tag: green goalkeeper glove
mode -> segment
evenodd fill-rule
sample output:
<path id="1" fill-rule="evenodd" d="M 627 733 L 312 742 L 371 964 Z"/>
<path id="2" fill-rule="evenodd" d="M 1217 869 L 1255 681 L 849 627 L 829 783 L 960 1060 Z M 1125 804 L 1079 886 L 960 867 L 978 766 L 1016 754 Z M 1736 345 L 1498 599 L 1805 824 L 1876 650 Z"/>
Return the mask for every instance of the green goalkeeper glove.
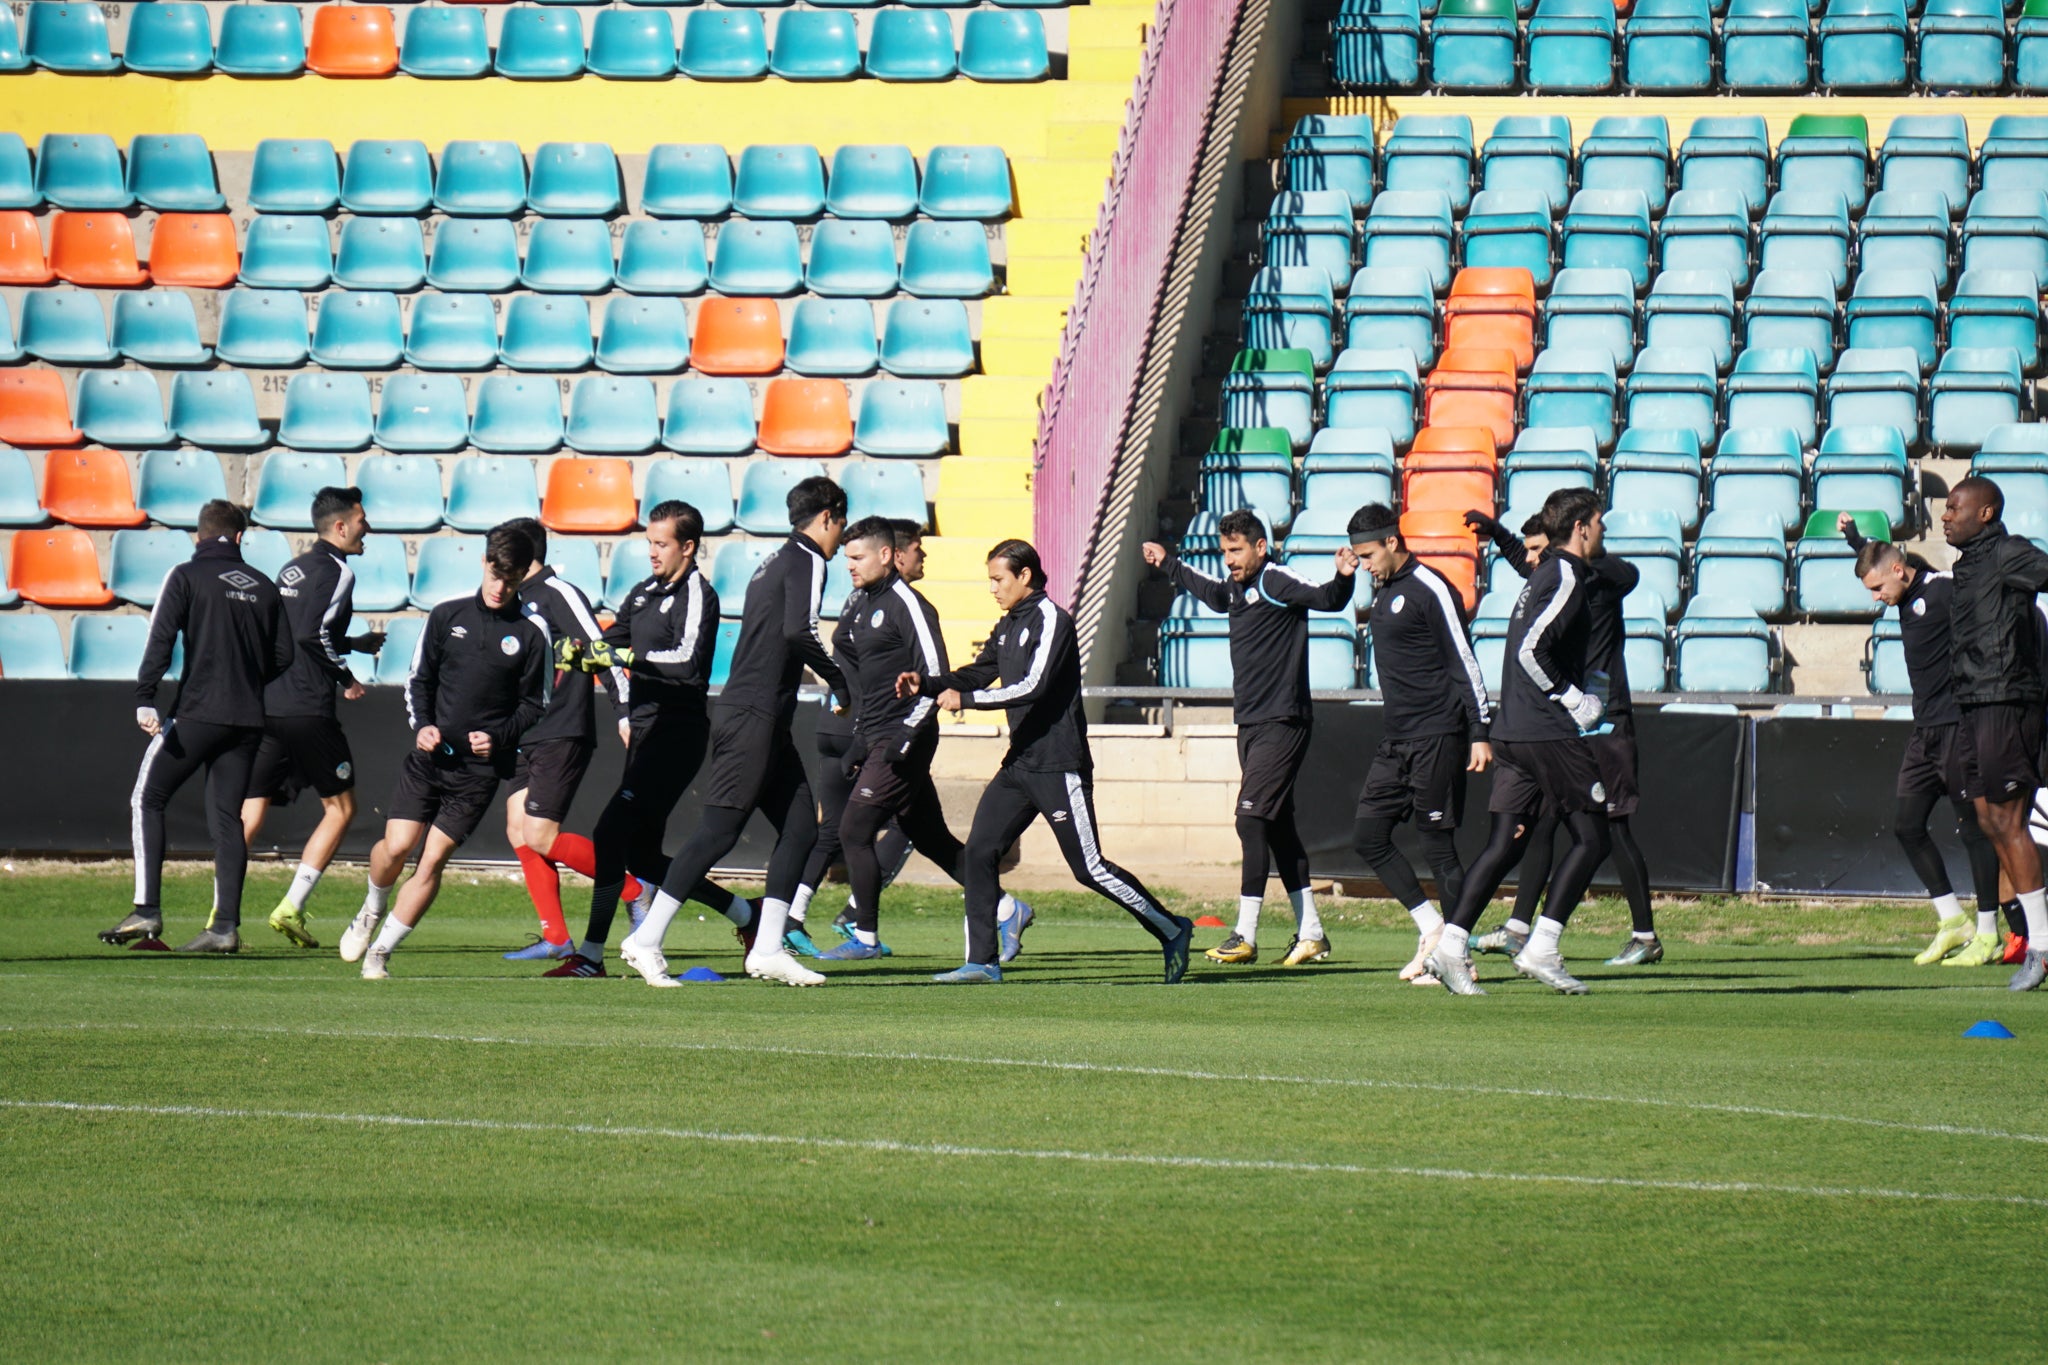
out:
<path id="1" fill-rule="evenodd" d="M 579 665 L 580 645 L 574 638 L 564 637 L 555 642 L 554 653 L 554 665 L 557 670 L 568 671 L 576 669 Z"/>
<path id="2" fill-rule="evenodd" d="M 614 668 L 630 668 L 634 662 L 634 652 L 629 646 L 616 646 L 602 639 L 589 642 L 581 657 L 581 666 L 586 672 L 595 673 L 608 671 Z"/>

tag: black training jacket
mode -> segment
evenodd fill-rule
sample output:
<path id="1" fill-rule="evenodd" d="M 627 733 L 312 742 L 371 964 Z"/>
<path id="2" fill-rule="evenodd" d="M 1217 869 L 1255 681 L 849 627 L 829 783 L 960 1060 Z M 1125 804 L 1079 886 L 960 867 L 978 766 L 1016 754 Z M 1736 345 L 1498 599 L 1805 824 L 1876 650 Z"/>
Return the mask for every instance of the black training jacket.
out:
<path id="1" fill-rule="evenodd" d="M 843 698 L 847 691 L 842 672 L 827 652 L 817 630 L 818 613 L 826 572 L 826 558 L 808 537 L 793 532 L 784 544 L 757 567 L 746 592 L 740 633 L 719 702 L 720 709 L 735 709 L 776 717 L 786 723 L 794 716 L 798 690 L 806 664 Z"/>
<path id="2" fill-rule="evenodd" d="M 219 725 L 259 727 L 264 724 L 266 684 L 283 674 L 296 656 L 292 632 L 276 585 L 245 562 L 232 539 L 218 538 L 200 543 L 190 560 L 174 567 L 165 577 L 152 613 L 136 689 L 137 708 L 152 708 L 181 630 L 185 636 L 186 657 L 173 715 Z"/>
<path id="3" fill-rule="evenodd" d="M 1281 720 L 1307 723 L 1312 720 L 1308 662 L 1308 611 L 1337 611 L 1351 601 L 1353 579 L 1339 575 L 1320 585 L 1268 560 L 1253 583 L 1244 586 L 1231 579 L 1215 579 L 1172 557 L 1164 567 L 1172 582 L 1215 611 L 1227 613 L 1233 678 L 1233 717 L 1238 726 Z"/>
<path id="4" fill-rule="evenodd" d="M 1006 710 L 1011 743 L 1002 763 L 1029 771 L 1093 773 L 1081 693 L 1081 677 L 1077 640 L 1071 617 L 1042 592 L 1034 592 L 997 622 L 974 662 L 959 669 L 923 679 L 921 694 L 932 698 L 947 690 L 958 690 L 967 708 Z M 1002 686 L 990 686 L 1000 677 Z"/>
<path id="5" fill-rule="evenodd" d="M 1589 624 L 1586 666 L 1588 673 L 1604 672 L 1610 681 L 1605 715 L 1632 714 L 1632 691 L 1626 671 L 1626 626 L 1622 603 L 1640 582 L 1640 571 L 1624 558 L 1605 554 L 1586 562 Z M 1497 527 L 1491 538 L 1496 548 L 1525 580 L 1531 575 L 1525 543 L 1508 530 Z"/>
<path id="6" fill-rule="evenodd" d="M 1957 723 L 1961 716 L 1953 693 L 1952 632 L 1953 576 L 1947 571 L 1938 571 L 1916 553 L 1904 557 L 1916 575 L 1897 607 L 1902 647 L 1912 693 L 1912 707 L 1915 727 L 1934 727 Z M 1844 533 L 1850 549 L 1860 552 L 1866 540 L 1852 523 Z"/>
<path id="7" fill-rule="evenodd" d="M 553 668 L 550 641 L 544 623 L 523 613 L 515 594 L 498 610 L 487 608 L 480 593 L 441 603 L 431 611 L 416 645 L 406 687 L 408 719 L 415 732 L 430 725 L 440 728 L 444 744 L 459 758 L 471 755 L 467 734 L 483 730 L 493 737 L 492 765 L 508 770 L 520 740 L 543 715 Z"/>
<path id="8" fill-rule="evenodd" d="M 632 589 L 603 638 L 616 647 L 630 647 L 635 658 L 629 674 L 622 678 L 614 670 L 613 706 L 635 720 L 650 719 L 663 711 L 704 711 L 714 662 L 720 603 L 707 578 L 694 565 L 673 583 L 651 576 Z"/>
<path id="9" fill-rule="evenodd" d="M 860 701 L 859 688 L 854 678 L 858 662 L 858 648 L 853 635 L 853 625 L 865 608 L 866 593 L 857 586 L 850 589 L 831 639 L 832 654 L 854 694 L 850 696 L 841 695 L 836 699 L 843 704 L 843 712 L 825 707 L 818 720 L 816 734 L 822 752 L 842 754 L 848 751 L 844 742 L 827 749 L 828 741 L 850 741 L 856 731 Z"/>
<path id="10" fill-rule="evenodd" d="M 1491 728 L 1492 739 L 1520 742 L 1572 739 L 1581 735 L 1576 722 L 1559 699 L 1568 688 L 1584 688 L 1591 621 L 1587 606 L 1589 573 L 1585 561 L 1567 552 L 1551 551 L 1533 571 L 1513 609 L 1506 638 L 1500 708 Z"/>
<path id="11" fill-rule="evenodd" d="M 894 759 L 907 754 L 917 740 L 937 726 L 936 706 L 930 696 L 897 698 L 895 680 L 906 670 L 930 677 L 947 673 L 947 662 L 936 611 L 913 587 L 893 572 L 861 593 L 861 612 L 840 627 L 852 646 L 851 655 L 839 655 L 856 701 L 858 749 L 866 753 L 884 747 Z"/>
<path id="12" fill-rule="evenodd" d="M 1368 622 L 1374 665 L 1383 701 L 1385 735 L 1395 741 L 1463 733 L 1474 743 L 1487 740 L 1493 716 L 1482 672 L 1468 641 L 1467 626 L 1457 592 L 1439 572 L 1413 555 L 1376 591 Z"/>
<path id="13" fill-rule="evenodd" d="M 1993 521 L 1961 547 L 1952 566 L 1952 669 L 1955 700 L 1963 706 L 2005 702 L 2040 702 L 2045 696 L 2041 665 L 2040 621 L 2034 610 L 2033 596 L 2048 586 L 2048 557 L 2026 538 L 2009 534 L 2001 522 Z"/>
<path id="14" fill-rule="evenodd" d="M 278 575 L 277 586 L 296 649 L 291 667 L 267 686 L 264 712 L 271 717 L 335 716 L 337 688 L 346 688 L 356 681 L 346 664 L 354 575 L 346 554 L 325 541 L 317 541 L 311 549 L 290 561 Z"/>
<path id="15" fill-rule="evenodd" d="M 579 588 L 544 564 L 521 583 L 518 594 L 521 613 L 539 622 L 553 641 L 568 638 L 583 646 L 604 635 L 587 598 Z M 595 744 L 595 677 L 579 669 L 555 670 L 550 659 L 551 683 L 549 698 L 544 715 L 523 735 L 522 744 L 530 745 L 565 739 Z M 607 675 L 609 687 L 622 690 L 626 687 L 623 669 L 612 669 Z"/>

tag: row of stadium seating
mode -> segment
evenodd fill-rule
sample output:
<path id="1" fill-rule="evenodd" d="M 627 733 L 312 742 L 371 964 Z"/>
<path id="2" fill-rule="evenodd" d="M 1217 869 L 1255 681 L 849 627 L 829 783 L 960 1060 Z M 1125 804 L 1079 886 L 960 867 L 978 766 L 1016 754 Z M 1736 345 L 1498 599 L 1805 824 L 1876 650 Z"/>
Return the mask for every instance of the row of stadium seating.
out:
<path id="1" fill-rule="evenodd" d="M 1046 22 L 1033 8 L 966 9 L 957 28 L 949 11 L 895 5 L 860 16 L 848 9 L 808 8 L 770 16 L 750 8 L 693 9 L 678 26 L 664 8 L 602 8 L 586 23 L 577 11 L 558 7 L 438 5 L 409 8 L 402 23 L 389 7 L 353 4 L 309 5 L 310 31 L 295 4 L 233 4 L 220 8 L 218 42 L 207 5 L 161 1 L 131 5 L 118 56 L 101 5 L 34 0 L 19 27 L 11 10 L 0 12 L 0 71 L 42 70 L 72 74 L 131 72 L 160 76 L 292 77 L 308 72 L 333 77 L 504 78 L 560 81 L 588 74 L 609 79 L 749 80 L 771 75 L 794 81 L 843 81 L 865 76 L 891 82 L 931 82 L 959 77 L 982 82 L 1037 81 L 1052 73 Z"/>
<path id="2" fill-rule="evenodd" d="M 1428 18 L 1415 0 L 1358 0 L 1331 24 L 1331 74 L 1338 85 L 1351 88 L 1454 93 L 1603 93 L 1619 89 L 1660 93 L 1890 92 L 1911 89 L 1976 93 L 2048 90 L 2048 0 L 2026 0 L 2009 32 L 2003 0 L 1925 0 L 1909 7 L 1905 0 L 1826 0 L 1825 7 L 1802 0 L 1728 0 L 1718 33 L 1710 0 L 1638 0 L 1621 21 L 1611 0 L 1540 0 L 1519 24 L 1516 0 L 1444 0 Z"/>
<path id="3" fill-rule="evenodd" d="M 906 144 L 843 144 L 827 162 L 810 143 L 744 146 L 736 158 L 718 144 L 660 143 L 649 150 L 639 177 L 622 173 L 621 159 L 606 142 L 545 142 L 529 158 L 511 141 L 453 140 L 435 156 L 421 140 L 357 140 L 342 157 L 327 139 L 262 139 L 251 154 L 218 153 L 238 174 L 233 194 L 225 193 L 215 153 L 199 134 L 155 134 L 133 137 L 125 154 L 107 134 L 47 134 L 33 156 L 19 133 L 0 132 L 0 209 L 127 210 L 138 206 L 168 212 L 326 215 L 335 212 L 387 216 L 517 217 L 609 218 L 624 211 L 671 219 L 882 219 L 1001 220 L 1012 206 L 1010 170 L 1001 147 L 934 145 L 920 163 Z"/>
<path id="4" fill-rule="evenodd" d="M 862 385 L 857 422 L 848 385 L 840 379 L 779 377 L 764 384 L 758 425 L 751 387 L 739 378 L 685 377 L 669 385 L 665 402 L 650 379 L 634 376 L 589 376 L 569 385 L 555 378 L 492 373 L 477 382 L 473 408 L 463 379 L 447 375 L 396 375 L 379 383 L 382 400 L 374 404 L 369 379 L 358 374 L 322 372 L 296 375 L 286 385 L 276 439 L 297 450 L 432 452 L 472 448 L 488 453 L 547 453 L 562 447 L 596 453 L 642 453 L 660 446 L 685 454 L 835 456 L 857 447 L 874 455 L 925 456 L 948 449 L 946 395 L 933 381 L 876 380 Z M 0 371 L 0 440 L 21 448 L 65 447 L 87 442 L 142 450 L 184 442 L 214 450 L 262 449 L 274 436 L 257 415 L 247 376 L 237 372 L 183 373 L 174 378 L 168 417 L 154 374 L 135 371 L 89 371 L 81 377 L 75 427 L 59 371 Z"/>

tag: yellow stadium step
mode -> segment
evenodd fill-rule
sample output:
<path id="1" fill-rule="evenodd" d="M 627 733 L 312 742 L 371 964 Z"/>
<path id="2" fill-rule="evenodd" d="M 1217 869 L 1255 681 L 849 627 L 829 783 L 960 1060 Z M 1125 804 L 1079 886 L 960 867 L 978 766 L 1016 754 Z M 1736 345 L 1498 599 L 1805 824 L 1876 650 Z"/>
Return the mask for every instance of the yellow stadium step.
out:
<path id="1" fill-rule="evenodd" d="M 937 528 L 944 534 L 972 539 L 978 538 L 991 544 L 1005 537 L 1031 538 L 1033 530 L 1033 506 L 1028 498 L 1005 497 L 948 500 L 938 504 Z"/>
<path id="2" fill-rule="evenodd" d="M 1143 51 L 1141 46 L 1134 44 L 1127 46 L 1088 46 L 1069 49 L 1068 71 L 1070 79 L 1105 82 L 1135 80 L 1142 65 Z M 1076 16 L 1086 11 L 1074 10 Z"/>
<path id="3" fill-rule="evenodd" d="M 1033 461 L 1029 449 L 1015 456 L 987 457 L 955 456 L 939 462 L 940 475 L 935 498 L 942 502 L 958 499 L 1030 499 Z"/>
<path id="4" fill-rule="evenodd" d="M 1012 154 L 1012 172 L 1016 187 L 1019 223 L 1043 219 L 1077 219 L 1092 227 L 1098 214 L 1110 170 L 1109 161 L 1099 157 L 1055 159 L 1038 156 L 1029 157 Z"/>
<path id="5" fill-rule="evenodd" d="M 1008 377 L 1037 377 L 1049 379 L 1072 300 L 1071 296 L 1026 297 L 1003 296 L 990 299 L 984 305 L 981 330 L 982 369 L 985 374 Z"/>

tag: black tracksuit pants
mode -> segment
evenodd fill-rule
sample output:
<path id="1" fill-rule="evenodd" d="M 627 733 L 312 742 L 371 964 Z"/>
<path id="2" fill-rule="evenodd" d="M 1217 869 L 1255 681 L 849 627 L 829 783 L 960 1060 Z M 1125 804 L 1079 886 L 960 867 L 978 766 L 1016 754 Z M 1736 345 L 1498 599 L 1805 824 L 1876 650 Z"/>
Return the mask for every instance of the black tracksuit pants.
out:
<path id="1" fill-rule="evenodd" d="M 818 836 L 800 882 L 814 891 L 822 885 L 833 864 L 843 861 L 841 825 L 845 809 L 853 790 L 854 775 L 846 769 L 853 737 L 822 732 L 817 739 L 817 749 L 822 760 L 813 783 L 821 808 Z M 882 886 L 886 889 L 900 873 L 912 850 L 911 840 L 893 819 L 876 840 L 876 854 L 882 870 Z"/>
<path id="2" fill-rule="evenodd" d="M 206 771 L 206 803 L 215 852 L 215 905 L 207 927 L 221 932 L 238 928 L 247 862 L 240 812 L 264 733 L 262 726 L 231 726 L 174 717 L 151 741 L 143 757 L 131 799 L 132 835 L 136 870 L 135 905 L 142 910 L 160 910 L 161 879 L 165 840 L 165 810 L 172 795 L 201 767 Z"/>
<path id="3" fill-rule="evenodd" d="M 669 817 L 700 769 L 708 742 L 710 721 L 700 713 L 682 712 L 633 721 L 627 757 L 620 784 L 592 830 L 595 870 L 587 942 L 607 942 L 628 872 L 649 885 L 662 885 L 670 861 L 661 848 Z M 729 895 L 709 882 L 699 886 L 693 898 L 717 908 L 729 902 Z"/>

